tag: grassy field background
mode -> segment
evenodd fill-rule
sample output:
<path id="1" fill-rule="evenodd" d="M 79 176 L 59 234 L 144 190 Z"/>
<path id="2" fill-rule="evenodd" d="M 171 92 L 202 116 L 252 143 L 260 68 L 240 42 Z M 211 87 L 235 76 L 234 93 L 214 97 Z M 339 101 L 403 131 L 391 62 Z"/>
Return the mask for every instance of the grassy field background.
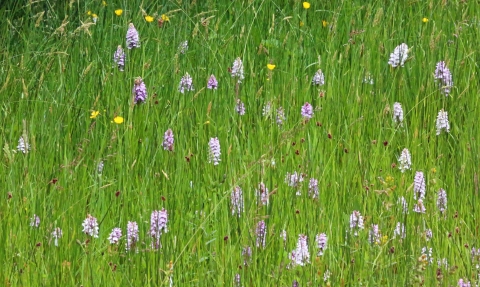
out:
<path id="1" fill-rule="evenodd" d="M 479 194 L 479 51 L 480 7 L 473 1 L 312 1 L 308 10 L 301 1 L 165 1 L 154 4 L 147 1 L 73 1 L 62 3 L 43 1 L 24 3 L 13 2 L 1 7 L 0 82 L 0 137 L 3 148 L 0 169 L 3 191 L 0 207 L 1 281 L 4 286 L 295 286 L 295 281 L 301 286 L 466 286 L 458 280 L 480 285 Z M 149 231 L 151 211 L 163 209 L 168 210 L 168 232 L 161 235 L 161 248 L 155 251 Z M 452 93 L 445 97 L 434 78 L 436 64 L 444 60 L 453 75 Z M 417 171 L 425 173 L 425 213 L 414 212 L 414 178 Z M 301 233 L 306 235 L 311 259 L 302 266 L 294 265 L 291 256 Z M 403 42 L 409 46 L 408 58 L 403 67 L 392 68 L 388 63 L 392 51 Z M 133 104 L 132 88 L 136 77 L 142 77 L 149 95 L 145 103 Z M 140 238 L 134 249 L 126 250 L 127 222 L 137 222 Z M 140 47 L 128 51 L 125 39 L 129 23 L 133 23 L 140 34 Z M 243 190 L 244 212 L 232 215 L 231 192 L 237 186 Z M 209 163 L 209 140 L 218 137 L 222 151 L 219 165 Z M 436 118 L 441 108 L 448 112 L 450 131 L 436 135 Z M 83 232 L 82 224 L 90 213 L 99 223 L 98 239 Z M 126 50 L 125 71 L 119 71 L 112 58 L 118 44 Z M 412 168 L 402 173 L 397 159 L 405 147 L 411 152 Z M 241 57 L 245 78 L 240 83 L 229 73 L 235 59 Z M 193 77 L 194 91 L 178 92 L 179 82 L 186 72 Z M 268 206 L 260 204 L 255 193 L 262 181 L 270 193 Z M 364 218 L 364 229 L 350 230 L 350 217 L 357 210 Z M 316 234 L 325 233 L 329 241 L 323 255 L 317 256 Z M 404 112 L 403 126 L 393 122 L 393 103 L 400 102 Z M 166 129 L 174 131 L 174 151 L 165 150 L 162 146 Z M 448 194 L 447 212 L 441 213 L 436 204 L 440 188 Z M 257 246 L 257 226 L 262 219 L 266 225 L 265 247 Z M 107 239 L 115 226 L 124 232 L 118 244 L 111 244 Z M 308 101 L 314 108 L 313 118 L 303 119 L 300 108 Z M 308 187 L 310 178 L 318 179 L 319 196 L 313 199 Z M 312 78 L 319 68 L 325 75 L 325 85 L 312 85 Z M 369 243 L 369 233 L 375 223 L 381 232 L 378 242 Z M 305 178 L 291 188 L 287 176 L 296 172 Z M 218 90 L 205 88 L 211 73 L 218 79 Z M 282 107 L 286 116 L 282 126 L 276 125 L 277 109 Z M 27 154 L 16 149 L 22 136 L 30 147 Z M 399 222 L 405 226 L 405 237 L 393 234 Z M 240 116 L 236 111 L 237 100 L 244 102 L 246 113 Z M 58 227 L 63 231 L 56 247 L 52 232 Z M 30 223 L 35 213 L 41 221 L 37 228 Z M 398 200 L 403 196 L 408 204 L 406 214 Z M 182 54 L 178 45 L 188 40 L 188 49 Z M 100 161 L 104 166 L 102 173 L 97 170 Z M 114 117 L 125 119 L 117 124 Z"/>

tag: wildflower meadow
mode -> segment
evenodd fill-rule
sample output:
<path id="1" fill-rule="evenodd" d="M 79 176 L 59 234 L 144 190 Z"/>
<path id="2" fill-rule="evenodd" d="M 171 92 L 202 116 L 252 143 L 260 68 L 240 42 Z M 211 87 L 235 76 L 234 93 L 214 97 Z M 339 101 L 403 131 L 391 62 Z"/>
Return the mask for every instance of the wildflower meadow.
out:
<path id="1" fill-rule="evenodd" d="M 2 197 L 0 202 L 1 286 L 452 286 L 480 286 L 480 208 L 479 187 L 480 155 L 479 6 L 477 1 L 282 1 L 268 0 L 222 1 L 204 0 L 128 1 L 11 1 L 1 6 L 0 61 L 0 120 Z"/>

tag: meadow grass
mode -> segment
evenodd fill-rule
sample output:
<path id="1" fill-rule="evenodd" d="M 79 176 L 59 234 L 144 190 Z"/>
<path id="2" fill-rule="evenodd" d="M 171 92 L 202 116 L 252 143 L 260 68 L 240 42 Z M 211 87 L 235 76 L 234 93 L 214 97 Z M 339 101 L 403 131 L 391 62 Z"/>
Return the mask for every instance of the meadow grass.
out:
<path id="1" fill-rule="evenodd" d="M 65 1 L 23 4 L 13 1 L 1 8 L 0 84 L 3 199 L 0 206 L 1 283 L 8 286 L 291 286 L 295 280 L 303 286 L 457 286 L 459 279 L 480 284 L 480 251 L 471 248 L 480 248 L 478 179 L 479 167 L 479 50 L 480 9 L 474 1 L 312 1 L 310 9 L 304 9 L 301 1 L 164 1 L 160 3 L 133 1 Z M 151 212 L 164 208 L 168 213 L 168 232 L 161 235 L 161 248 L 154 250 L 149 230 Z M 453 75 L 453 91 L 446 97 L 434 78 L 436 64 L 444 60 Z M 423 171 L 426 180 L 425 213 L 414 212 L 414 178 L 417 171 Z M 300 234 L 306 235 L 311 259 L 301 267 L 291 259 Z M 402 67 L 392 68 L 387 62 L 395 48 L 403 42 L 409 46 L 408 58 Z M 149 96 L 144 103 L 133 104 L 132 90 L 136 76 L 143 78 Z M 127 222 L 137 222 L 140 240 L 132 250 L 126 251 Z M 126 49 L 125 37 L 129 23 L 133 23 L 140 34 L 140 48 Z M 232 215 L 231 192 L 237 186 L 243 190 L 244 212 Z M 441 108 L 448 112 L 450 131 L 436 135 L 436 117 Z M 82 223 L 90 213 L 99 223 L 98 239 L 83 232 Z M 218 137 L 221 149 L 220 164 L 209 162 L 209 139 Z M 118 44 L 126 50 L 125 71 L 119 71 L 112 58 Z M 412 169 L 400 172 L 398 158 L 405 147 L 411 152 Z M 245 79 L 240 82 L 229 73 L 237 56 L 243 61 Z M 364 218 L 364 228 L 356 232 L 349 227 L 352 212 L 359 211 Z M 179 82 L 186 72 L 193 77 L 194 91 L 178 92 Z M 269 205 L 261 205 L 255 193 L 262 181 L 270 192 Z M 171 128 L 175 138 L 174 151 L 163 150 L 164 131 Z M 393 122 L 393 103 L 400 102 L 405 113 L 402 126 Z M 329 240 L 322 256 L 317 256 L 316 234 L 325 233 Z M 447 192 L 448 204 L 444 214 L 437 207 L 437 192 L 442 188 Z M 265 248 L 257 245 L 257 225 L 262 219 L 266 225 Z M 107 238 L 115 226 L 124 231 L 118 244 L 111 244 Z M 310 120 L 302 118 L 301 108 L 307 101 L 315 108 Z M 310 178 L 318 179 L 319 196 L 313 199 L 308 187 Z M 321 68 L 326 80 L 323 86 L 312 85 L 312 77 Z M 291 188 L 285 177 L 296 172 L 305 178 Z M 377 224 L 381 234 L 376 243 L 369 242 L 371 225 Z M 211 73 L 219 80 L 217 90 L 205 88 Z M 31 148 L 25 153 L 16 149 L 21 136 Z M 276 109 L 282 107 L 287 118 L 278 126 Z M 57 247 L 51 233 L 58 227 L 63 231 Z M 237 99 L 245 103 L 246 115 L 236 113 Z M 393 234 L 398 223 L 405 225 L 405 237 Z M 34 214 L 41 218 L 38 227 L 30 225 Z M 403 196 L 408 204 L 407 214 L 398 201 Z M 187 40 L 189 49 L 181 53 L 178 45 Z M 124 118 L 124 123 L 114 123 L 116 116 Z M 251 257 L 241 253 L 250 246 Z M 146 22 L 145 15 L 153 16 L 154 22 Z M 104 165 L 102 173 L 97 170 L 101 161 Z M 94 118 L 89 117 L 94 110 L 100 113 Z M 157 21 L 167 15 L 161 27 Z M 234 281 L 238 273 L 241 285 Z"/>

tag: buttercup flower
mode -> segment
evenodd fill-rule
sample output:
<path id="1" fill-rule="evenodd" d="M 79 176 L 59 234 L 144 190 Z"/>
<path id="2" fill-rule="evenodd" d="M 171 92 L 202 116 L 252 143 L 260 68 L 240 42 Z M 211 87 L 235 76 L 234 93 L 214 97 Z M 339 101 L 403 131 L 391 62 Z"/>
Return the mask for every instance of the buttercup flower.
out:
<path id="1" fill-rule="evenodd" d="M 97 22 L 98 18 L 97 14 L 93 14 L 90 16 L 92 16 L 92 20 L 95 24 Z"/>
<path id="2" fill-rule="evenodd" d="M 170 21 L 168 16 L 164 14 L 163 15 L 162 13 L 161 18 L 164 22 L 169 22 Z"/>
<path id="3" fill-rule="evenodd" d="M 137 77 L 134 82 L 134 86 L 132 90 L 134 104 L 136 104 L 140 102 L 145 102 L 147 98 L 147 90 L 142 78 L 141 77 Z"/>
<path id="4" fill-rule="evenodd" d="M 122 71 L 124 70 L 125 62 L 125 54 L 123 49 L 121 45 L 119 45 L 116 50 L 113 57 L 114 63 L 117 64 L 118 67 L 120 71 Z"/>
<path id="5" fill-rule="evenodd" d="M 113 120 L 116 124 L 122 124 L 124 122 L 124 118 L 120 116 L 116 116 Z"/>
<path id="6" fill-rule="evenodd" d="M 162 14 L 160 18 L 158 20 L 158 25 L 160 28 L 164 26 L 162 25 L 166 22 L 169 22 L 169 17 L 164 14 Z"/>
<path id="7" fill-rule="evenodd" d="M 90 117 L 91 119 L 95 119 L 100 113 L 99 111 L 92 111 Z"/>
<path id="8" fill-rule="evenodd" d="M 117 9 L 113 12 L 118 16 L 121 16 L 123 14 L 123 10 L 121 9 Z"/>
<path id="9" fill-rule="evenodd" d="M 424 17 L 422 20 L 423 23 L 426 23 L 430 20 L 428 18 Z"/>
<path id="10" fill-rule="evenodd" d="M 311 6 L 312 5 L 308 2 L 304 2 L 302 3 L 303 5 L 304 10 L 305 9 L 309 9 Z"/>
<path id="11" fill-rule="evenodd" d="M 146 21 L 150 23 L 151 22 L 153 22 L 154 18 L 151 16 L 148 15 L 144 17 Z"/>
<path id="12" fill-rule="evenodd" d="M 271 64 L 267 64 L 267 68 L 270 70 L 274 70 L 276 66 L 277 65 Z"/>
<path id="13" fill-rule="evenodd" d="M 325 29 L 327 27 L 328 23 L 326 20 L 322 20 L 322 25 Z"/>
<path id="14" fill-rule="evenodd" d="M 129 49 L 136 48 L 140 47 L 140 43 L 138 31 L 135 28 L 133 23 L 130 23 L 128 29 L 126 36 L 126 47 Z"/>
<path id="15" fill-rule="evenodd" d="M 388 241 L 388 235 L 383 235 L 381 239 L 381 244 L 383 245 L 387 243 Z"/>
<path id="16" fill-rule="evenodd" d="M 407 60 L 408 56 L 408 46 L 404 43 L 402 43 L 394 49 L 393 53 L 390 54 L 390 60 L 389 58 L 388 64 L 395 68 L 395 67 L 399 66 L 399 65 L 403 67 L 406 60 Z"/>

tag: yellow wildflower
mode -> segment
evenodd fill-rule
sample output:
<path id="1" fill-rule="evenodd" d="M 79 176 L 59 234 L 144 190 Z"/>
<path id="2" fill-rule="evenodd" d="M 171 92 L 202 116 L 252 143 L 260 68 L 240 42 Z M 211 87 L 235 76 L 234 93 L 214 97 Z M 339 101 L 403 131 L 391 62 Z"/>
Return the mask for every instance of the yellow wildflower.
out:
<path id="1" fill-rule="evenodd" d="M 89 16 L 93 14 L 92 13 L 90 10 L 87 12 L 87 16 L 88 14 Z"/>
<path id="2" fill-rule="evenodd" d="M 299 25 L 300 27 L 304 26 L 304 22 L 302 21 L 300 21 Z"/>
<path id="3" fill-rule="evenodd" d="M 303 8 L 305 9 L 309 9 L 311 5 L 310 4 L 309 2 L 303 2 Z"/>
<path id="4" fill-rule="evenodd" d="M 124 122 L 124 118 L 120 116 L 116 116 L 113 120 L 116 124 L 122 124 Z"/>
<path id="5" fill-rule="evenodd" d="M 123 10 L 121 9 L 117 9 L 116 11 L 115 9 L 115 13 L 117 16 L 121 16 L 123 14 Z"/>
<path id="6" fill-rule="evenodd" d="M 104 6 L 108 6 L 107 5 L 106 1 L 102 1 L 102 5 Z"/>
<path id="7" fill-rule="evenodd" d="M 161 18 L 164 22 L 169 22 L 169 17 L 167 15 L 163 14 L 162 13 Z"/>
<path id="8" fill-rule="evenodd" d="M 381 243 L 382 245 L 388 242 L 388 237 L 389 236 L 386 235 L 382 236 L 381 241 Z"/>
<path id="9" fill-rule="evenodd" d="M 100 113 L 99 111 L 92 111 L 90 117 L 91 119 L 95 119 Z"/>
<path id="10" fill-rule="evenodd" d="M 436 169 L 434 166 L 432 169 L 431 167 L 431 173 L 434 173 L 435 174 L 437 170 Z"/>
<path id="11" fill-rule="evenodd" d="M 323 27 L 327 27 L 328 23 L 327 21 L 323 20 L 322 21 L 322 25 Z"/>
<path id="12" fill-rule="evenodd" d="M 429 20 L 429 19 L 425 17 L 422 19 L 423 23 L 427 23 Z"/>
<path id="13" fill-rule="evenodd" d="M 270 70 L 274 70 L 276 66 L 277 65 L 271 64 L 267 64 L 267 68 Z"/>
<path id="14" fill-rule="evenodd" d="M 146 17 L 145 15 L 145 20 L 148 22 L 153 22 L 154 18 L 151 16 L 147 15 Z"/>

